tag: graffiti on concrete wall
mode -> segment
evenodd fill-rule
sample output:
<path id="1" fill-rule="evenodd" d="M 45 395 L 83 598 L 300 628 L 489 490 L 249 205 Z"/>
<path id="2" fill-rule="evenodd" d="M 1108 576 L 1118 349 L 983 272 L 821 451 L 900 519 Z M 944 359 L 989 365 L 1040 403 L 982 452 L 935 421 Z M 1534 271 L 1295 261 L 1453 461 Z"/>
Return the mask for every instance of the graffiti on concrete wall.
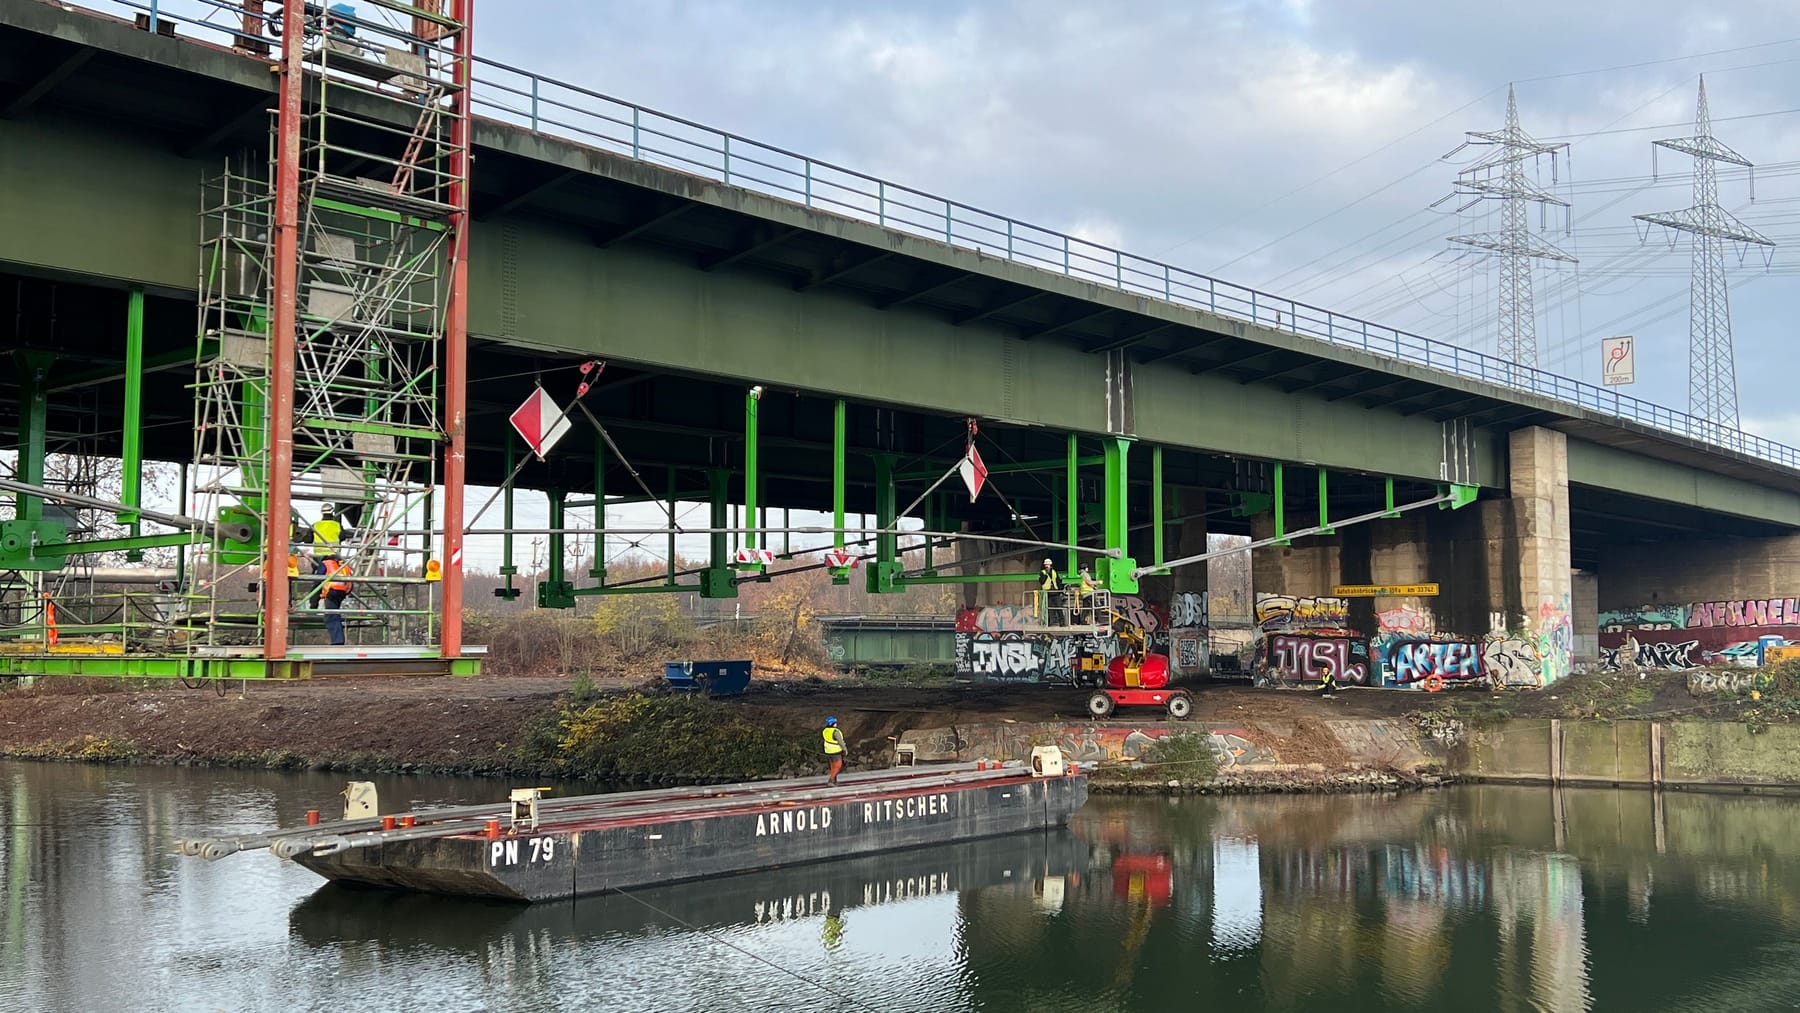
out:
<path id="1" fill-rule="evenodd" d="M 1446 638 L 1421 638 L 1399 637 L 1385 641 L 1379 650 L 1380 670 L 1379 685 L 1395 687 L 1424 687 L 1427 681 L 1434 677 L 1443 685 L 1486 683 L 1487 678 L 1481 645 L 1469 641 Z"/>
<path id="2" fill-rule="evenodd" d="M 1745 671 L 1697 669 L 1687 674 L 1688 689 L 1695 694 L 1718 693 L 1746 693 L 1771 689 L 1774 679 L 1762 671 Z"/>
<path id="3" fill-rule="evenodd" d="M 1757 666 L 1763 647 L 1800 641 L 1800 598 L 1762 598 L 1645 605 L 1627 609 L 1602 611 L 1599 616 L 1602 667 L 1681 669 L 1721 666 Z"/>
<path id="4" fill-rule="evenodd" d="M 1377 612 L 1377 624 L 1379 632 L 1405 636 L 1428 636 L 1434 632 L 1435 623 L 1429 612 L 1409 606 L 1399 606 Z"/>
<path id="5" fill-rule="evenodd" d="M 1173 735 L 1203 734 L 1221 768 L 1270 765 L 1279 761 L 1273 750 L 1257 743 L 1246 728 L 1224 724 L 1173 728 L 1166 726 L 1134 727 L 1085 723 L 1063 727 L 1054 736 L 1054 742 L 1064 753 L 1065 759 L 1086 765 L 1111 764 L 1136 761 L 1158 739 Z M 1042 731 L 1033 729 L 1018 732 L 1019 741 L 1002 741 L 1002 751 L 1013 756 L 1028 756 L 1032 745 L 1044 745 Z"/>
<path id="6" fill-rule="evenodd" d="M 1172 629 L 1195 628 L 1204 628 L 1209 626 L 1209 594 L 1205 591 L 1193 592 L 1178 592 L 1172 596 L 1169 609 L 1169 625 Z"/>
<path id="7" fill-rule="evenodd" d="M 1117 654 L 1117 638 L 1090 634 L 1058 635 L 1036 632 L 1043 628 L 1030 609 L 1023 606 L 1001 605 L 961 609 L 956 618 L 955 652 L 957 672 L 978 681 L 1010 683 L 1080 683 L 1080 658 L 1095 653 L 1108 660 Z M 1146 631 L 1150 651 L 1169 655 L 1172 641 L 1166 612 L 1136 595 L 1114 596 L 1114 609 Z"/>
<path id="8" fill-rule="evenodd" d="M 1567 677 L 1571 673 L 1573 650 L 1573 626 L 1570 614 L 1570 596 L 1565 594 L 1559 602 L 1544 601 L 1540 606 L 1536 624 L 1537 646 L 1541 661 L 1541 685 L 1548 685 Z"/>
<path id="9" fill-rule="evenodd" d="M 1502 632 L 1488 636 L 1482 646 L 1482 664 L 1492 686 L 1499 687 L 1537 687 L 1543 685 L 1543 663 L 1535 637 L 1528 634 Z"/>
<path id="10" fill-rule="evenodd" d="M 1345 630 L 1348 626 L 1348 599 L 1327 596 L 1303 597 L 1259 593 L 1256 597 L 1256 623 L 1261 630 L 1270 633 L 1288 633 L 1319 630 Z"/>
<path id="11" fill-rule="evenodd" d="M 1685 632 L 1675 631 L 1672 639 L 1653 640 L 1648 637 L 1670 631 L 1639 631 L 1625 633 L 1619 645 L 1600 647 L 1600 661 L 1604 670 L 1615 671 L 1629 668 L 1679 670 L 1698 667 L 1701 663 L 1700 641 L 1686 636 Z"/>
<path id="12" fill-rule="evenodd" d="M 1369 657 L 1367 644 L 1353 634 L 1275 634 L 1262 637 L 1258 644 L 1253 671 L 1256 684 L 1264 686 L 1287 686 L 1318 685 L 1328 671 L 1340 685 L 1362 684 L 1368 681 Z"/>

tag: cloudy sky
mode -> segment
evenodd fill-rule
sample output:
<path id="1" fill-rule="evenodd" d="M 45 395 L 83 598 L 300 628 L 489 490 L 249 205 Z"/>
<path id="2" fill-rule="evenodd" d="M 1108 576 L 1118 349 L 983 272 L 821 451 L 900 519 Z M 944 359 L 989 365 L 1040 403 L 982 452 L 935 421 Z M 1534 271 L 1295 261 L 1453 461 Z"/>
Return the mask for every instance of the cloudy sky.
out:
<path id="1" fill-rule="evenodd" d="M 1653 229 L 1645 242 L 1630 215 L 1689 207 L 1691 160 L 1666 152 L 1652 163 L 1652 140 L 1691 134 L 1697 83 L 1705 73 L 1717 136 L 1760 166 L 1752 190 L 1742 170 L 1720 173 L 1720 203 L 1779 244 L 1766 268 L 1761 251 L 1727 252 L 1744 427 L 1800 446 L 1800 410 L 1793 406 L 1787 332 L 1800 264 L 1800 28 L 1786 2 L 1517 3 L 1476 7 L 1419 0 L 1121 0 L 1107 5 L 1051 0 L 817 2 L 534 0 L 478 7 L 477 49 L 483 56 L 973 205 L 1230 280 L 1491 352 L 1495 350 L 1496 264 L 1446 242 L 1447 236 L 1496 228 L 1491 202 L 1459 213 L 1460 198 L 1434 208 L 1478 150 L 1453 153 L 1468 131 L 1501 128 L 1509 83 L 1515 84 L 1523 127 L 1542 141 L 1570 143 L 1569 157 L 1540 163 L 1540 182 L 1574 205 L 1543 217 L 1544 237 L 1580 260 L 1535 271 L 1540 365 L 1598 383 L 1601 337 L 1636 335 L 1638 382 L 1626 393 L 1686 409 L 1689 247 Z"/>
<path id="2" fill-rule="evenodd" d="M 1432 209 L 1476 150 L 1441 159 L 1471 131 L 1501 127 L 1508 83 L 1516 82 L 1523 127 L 1541 140 L 1570 142 L 1570 159 L 1557 161 L 1554 190 L 1574 203 L 1572 221 L 1552 212 L 1546 236 L 1580 259 L 1580 266 L 1537 270 L 1540 361 L 1559 372 L 1597 381 L 1601 336 L 1633 333 L 1640 339 L 1638 396 L 1685 408 L 1688 248 L 1654 231 L 1645 244 L 1629 216 L 1690 205 L 1690 160 L 1665 153 L 1652 182 L 1651 140 L 1690 134 L 1699 74 L 1706 73 L 1718 137 L 1763 167 L 1753 203 L 1742 171 L 1721 174 L 1720 202 L 1772 239 L 1800 244 L 1794 213 L 1800 169 L 1800 25 L 1780 3 L 1511 4 L 1487 9 L 1433 2 L 1132 2 L 1103 5 L 1048 0 L 639 4 L 537 0 L 477 27 L 478 50 L 490 57 L 944 196 L 1235 281 L 1493 351 L 1495 264 L 1449 247 L 1446 236 L 1495 228 L 1490 204 L 1457 215 L 1460 199 Z M 1729 259 L 1744 417 L 1769 434 L 1800 442 L 1800 415 L 1789 410 L 1785 370 L 1765 368 L 1780 355 L 1798 255 L 1779 248 L 1768 271 L 1759 252 Z"/>
<path id="3" fill-rule="evenodd" d="M 1744 427 L 1800 446 L 1786 350 L 1800 251 L 1800 26 L 1785 3 L 1512 4 L 1492 7 L 1387 0 L 1074 3 L 1061 0 L 651 3 L 539 0 L 477 27 L 478 52 L 508 63 L 972 205 L 1230 280 L 1494 352 L 1497 265 L 1445 242 L 1448 235 L 1496 229 L 1491 203 L 1458 213 L 1462 199 L 1434 208 L 1478 150 L 1451 154 L 1469 130 L 1499 130 L 1513 83 L 1524 128 L 1543 142 L 1569 142 L 1568 157 L 1538 164 L 1540 182 L 1573 205 L 1531 220 L 1580 264 L 1536 269 L 1537 328 L 1542 366 L 1598 383 L 1601 337 L 1629 333 L 1638 337 L 1638 381 L 1627 393 L 1686 408 L 1689 244 L 1635 226 L 1630 216 L 1691 205 L 1691 160 L 1666 152 L 1652 161 L 1652 140 L 1691 135 L 1698 79 L 1705 73 L 1716 136 L 1761 166 L 1752 189 L 1742 170 L 1720 173 L 1720 203 L 1780 245 L 1766 267 L 1760 250 L 1727 251 Z"/>

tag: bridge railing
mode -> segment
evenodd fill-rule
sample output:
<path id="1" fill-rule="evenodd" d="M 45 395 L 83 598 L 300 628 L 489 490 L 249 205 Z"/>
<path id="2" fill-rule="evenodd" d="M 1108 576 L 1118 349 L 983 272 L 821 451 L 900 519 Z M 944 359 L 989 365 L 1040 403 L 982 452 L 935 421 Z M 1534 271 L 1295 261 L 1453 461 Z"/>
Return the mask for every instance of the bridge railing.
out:
<path id="1" fill-rule="evenodd" d="M 477 57 L 472 102 L 478 114 L 541 134 L 583 144 L 851 218 L 1050 271 L 1099 286 L 1201 310 L 1572 405 L 1790 467 L 1800 467 L 1800 450 L 1630 395 L 1449 343 L 1208 276 L 954 201 L 496 61 Z M 206 41 L 231 45 L 243 12 L 235 0 L 80 0 L 100 10 L 120 8 L 186 25 Z"/>

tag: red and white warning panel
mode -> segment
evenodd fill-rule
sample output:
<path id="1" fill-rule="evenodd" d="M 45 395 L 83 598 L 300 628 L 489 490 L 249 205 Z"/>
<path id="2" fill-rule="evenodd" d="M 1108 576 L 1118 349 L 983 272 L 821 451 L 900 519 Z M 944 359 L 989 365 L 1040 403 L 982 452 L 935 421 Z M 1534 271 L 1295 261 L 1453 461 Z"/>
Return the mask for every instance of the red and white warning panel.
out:
<path id="1" fill-rule="evenodd" d="M 773 550 L 761 548 L 740 548 L 735 553 L 734 562 L 741 564 L 753 564 L 768 565 L 774 562 L 775 554 Z"/>
<path id="2" fill-rule="evenodd" d="M 570 425 L 562 410 L 551 396 L 539 387 L 510 416 L 511 424 L 541 461 L 549 451 L 570 429 Z"/>
<path id="3" fill-rule="evenodd" d="M 989 472 L 972 442 L 958 467 L 959 472 L 970 493 L 971 502 L 975 502 Z"/>
<path id="4" fill-rule="evenodd" d="M 860 564 L 860 556 L 839 550 L 827 551 L 824 555 L 824 559 L 830 567 L 842 569 L 854 569 Z"/>

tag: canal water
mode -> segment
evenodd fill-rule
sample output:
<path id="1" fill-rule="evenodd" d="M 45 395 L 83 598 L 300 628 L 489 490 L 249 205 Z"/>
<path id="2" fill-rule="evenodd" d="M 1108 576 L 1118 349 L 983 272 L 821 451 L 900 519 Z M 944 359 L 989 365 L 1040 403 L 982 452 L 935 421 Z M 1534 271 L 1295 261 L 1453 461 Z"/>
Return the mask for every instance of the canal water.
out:
<path id="1" fill-rule="evenodd" d="M 0 1010 L 719 1010 L 1046 1011 L 1283 1010 L 1774 1010 L 1800 1007 L 1800 801 L 1742 796 L 1485 786 L 1394 796 L 1092 799 L 1068 831 L 993 839 L 563 903 L 519 907 L 338 888 L 262 851 L 211 863 L 171 853 L 174 838 L 199 832 L 242 832 L 299 821 L 308 807 L 329 808 L 344 781 L 332 775 L 0 762 Z M 385 806 L 498 799 L 507 784 L 417 777 L 378 779 Z"/>

